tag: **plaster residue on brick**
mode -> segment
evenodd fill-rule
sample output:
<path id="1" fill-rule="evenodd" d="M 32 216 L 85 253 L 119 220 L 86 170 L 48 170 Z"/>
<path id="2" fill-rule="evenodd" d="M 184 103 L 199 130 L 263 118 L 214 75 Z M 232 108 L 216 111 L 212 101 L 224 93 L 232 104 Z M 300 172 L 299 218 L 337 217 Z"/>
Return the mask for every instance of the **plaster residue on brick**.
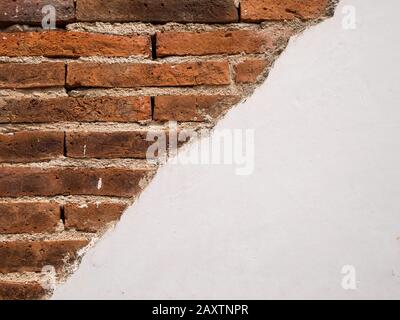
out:
<path id="1" fill-rule="evenodd" d="M 32 179 L 38 179 L 32 187 L 27 180 L 15 189 L 15 193 L 1 194 L 1 183 L 9 183 L 0 179 L 0 209 L 2 204 L 41 203 L 55 203 L 60 209 L 59 223 L 55 231 L 50 233 L 40 233 L 0 234 L 0 244 L 7 250 L 7 245 L 21 241 L 40 243 L 44 241 L 84 241 L 85 245 L 81 247 L 73 258 L 67 255 L 63 259 L 64 263 L 57 273 L 57 281 L 64 281 L 75 271 L 84 255 L 104 233 L 115 225 L 118 219 L 106 222 L 93 232 L 85 232 L 67 227 L 68 205 L 77 206 L 81 210 L 97 209 L 105 204 L 132 205 L 151 181 L 160 166 L 159 161 L 151 161 L 135 156 L 128 157 L 118 153 L 109 158 L 102 156 L 88 157 L 93 147 L 85 141 L 77 147 L 82 158 L 69 156 L 68 134 L 87 134 L 106 133 L 111 136 L 124 132 L 129 133 L 165 132 L 169 128 L 166 122 L 156 120 L 154 114 L 158 107 L 155 98 L 163 96 L 190 97 L 223 97 L 223 102 L 197 110 L 178 121 L 177 130 L 189 129 L 196 131 L 212 128 L 233 107 L 250 96 L 259 85 L 264 82 L 275 61 L 286 47 L 290 38 L 331 15 L 337 1 L 330 0 L 325 13 L 314 19 L 300 19 L 248 22 L 241 21 L 225 23 L 221 21 L 207 24 L 194 21 L 179 23 L 172 21 L 164 24 L 140 22 L 86 22 L 66 23 L 57 30 L 76 34 L 83 33 L 133 37 L 140 36 L 148 37 L 149 43 L 143 52 L 157 48 L 157 33 L 186 32 L 197 34 L 223 31 L 227 33 L 244 30 L 277 36 L 273 45 L 254 52 L 245 53 L 193 54 L 158 56 L 156 51 L 149 56 L 141 54 L 125 55 L 121 57 L 93 55 L 72 57 L 46 55 L 43 45 L 43 56 L 24 55 L 0 56 L 0 66 L 21 66 L 28 64 L 38 67 L 44 63 L 57 63 L 65 65 L 65 73 L 60 77 L 66 80 L 62 84 L 47 86 L 44 79 L 35 79 L 35 73 L 28 76 L 39 82 L 25 87 L 18 87 L 24 79 L 18 79 L 18 74 L 8 73 L 0 76 L 0 139 L 8 139 L 18 132 L 26 132 L 34 137 L 36 133 L 56 132 L 64 134 L 63 150 L 46 160 L 35 158 L 34 151 L 29 161 L 14 159 L 2 160 L 0 147 L 0 177 L 2 169 L 10 180 L 10 172 L 22 172 L 27 175 L 33 174 Z M 80 119 L 35 121 L 18 120 L 26 107 L 30 110 L 48 104 L 50 113 L 57 106 L 60 119 L 69 112 L 68 103 L 72 103 L 84 118 L 87 112 L 97 112 L 102 116 L 102 109 L 86 109 L 93 101 L 83 99 L 100 99 L 99 105 L 103 106 L 101 99 L 112 97 L 118 99 L 130 97 L 146 97 L 151 100 L 146 117 L 126 122 L 122 119 L 104 121 L 98 120 L 89 121 Z M 111 72 L 114 67 L 125 67 L 146 64 L 148 68 L 155 66 L 170 67 L 171 76 L 166 78 L 164 83 L 148 83 L 144 80 L 142 85 L 134 85 L 130 74 L 124 74 L 128 79 L 121 85 L 112 85 L 101 83 L 110 79 L 95 75 L 89 77 L 94 84 L 84 85 L 84 79 L 69 82 L 71 73 L 77 78 L 86 76 L 85 67 L 92 65 L 103 67 L 102 72 Z M 143 171 L 133 186 L 128 182 L 112 194 L 104 193 L 110 182 L 101 174 L 92 175 L 97 170 L 113 170 L 119 174 Z M 23 264 L 30 261 L 21 262 L 21 272 L 0 272 L 0 281 L 40 282 L 42 275 L 37 272 L 26 272 Z M 28 25 L 25 20 L 8 23 L 0 32 L 0 39 L 5 43 L 13 32 L 35 32 L 40 30 L 35 23 Z M 199 82 L 193 67 L 212 62 L 228 67 L 213 75 L 207 75 L 212 81 Z M 67 190 L 54 195 L 45 188 L 46 184 L 41 175 L 55 170 L 54 179 L 47 181 L 48 185 L 63 179 L 60 189 L 65 183 L 75 188 L 77 194 Z M 171 70 L 188 63 L 186 79 L 191 79 L 192 83 L 182 85 Z M 77 169 L 83 176 L 82 185 L 74 186 L 70 175 L 63 177 L 62 172 Z M 234 0 L 236 11 L 242 10 L 239 0 Z M 8 87 L 6 81 L 14 81 L 17 85 Z M 25 140 L 15 142 L 16 146 L 24 145 Z M 169 120 L 174 121 L 174 113 L 170 111 Z M 35 148 L 35 141 L 25 149 Z M 161 81 L 159 74 L 153 81 Z M 0 265 L 6 271 L 7 265 Z M 64 102 L 68 107 L 62 109 Z M 77 63 L 76 69 L 70 68 Z M 2 116 L 7 111 L 7 118 Z M 208 0 L 211 5 L 214 0 Z M 151 71 L 148 76 L 154 76 Z"/>

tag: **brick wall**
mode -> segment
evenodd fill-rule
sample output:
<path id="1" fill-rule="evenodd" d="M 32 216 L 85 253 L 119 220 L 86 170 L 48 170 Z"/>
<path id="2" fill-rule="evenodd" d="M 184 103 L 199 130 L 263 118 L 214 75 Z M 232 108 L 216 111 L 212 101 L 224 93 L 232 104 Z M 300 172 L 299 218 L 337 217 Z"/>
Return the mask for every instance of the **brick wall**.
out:
<path id="1" fill-rule="evenodd" d="M 234 105 L 251 94 L 255 87 L 264 80 L 273 63 L 288 43 L 289 38 L 332 14 L 335 0 L 110 0 L 17 0 L 0 2 L 0 134 L 0 299 L 40 299 L 52 293 L 43 286 L 43 266 L 54 266 L 59 281 L 66 278 L 82 255 L 82 250 L 99 237 L 134 201 L 156 172 L 157 165 L 145 161 L 148 144 L 146 133 L 165 131 L 167 121 L 178 121 L 179 127 L 211 127 Z M 42 7 L 50 3 L 57 9 L 57 30 L 47 31 L 41 29 Z"/>

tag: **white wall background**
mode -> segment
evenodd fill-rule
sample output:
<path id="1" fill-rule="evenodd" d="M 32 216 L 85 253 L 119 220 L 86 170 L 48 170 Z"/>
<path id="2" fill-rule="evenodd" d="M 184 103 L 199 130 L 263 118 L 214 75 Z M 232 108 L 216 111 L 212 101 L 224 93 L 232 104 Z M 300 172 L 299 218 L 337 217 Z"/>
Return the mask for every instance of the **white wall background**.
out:
<path id="1" fill-rule="evenodd" d="M 134 207 L 130 208 L 120 224 L 86 255 L 80 268 L 65 285 L 57 289 L 54 299 L 83 299 L 228 298 L 260 299 L 279 298 L 400 298 L 400 44 L 398 40 L 400 2 L 396 0 L 343 0 L 334 18 L 314 27 L 292 41 L 277 63 L 266 83 L 245 103 L 231 111 L 217 128 L 256 128 L 256 166 L 254 174 L 248 177 L 237 176 L 232 166 L 165 166 Z M 352 265 L 356 268 L 357 290 L 347 291 L 341 287 L 343 265 Z M 357 29 L 348 31 L 342 28 L 342 8 L 346 5 L 355 5 L 357 17 Z"/>

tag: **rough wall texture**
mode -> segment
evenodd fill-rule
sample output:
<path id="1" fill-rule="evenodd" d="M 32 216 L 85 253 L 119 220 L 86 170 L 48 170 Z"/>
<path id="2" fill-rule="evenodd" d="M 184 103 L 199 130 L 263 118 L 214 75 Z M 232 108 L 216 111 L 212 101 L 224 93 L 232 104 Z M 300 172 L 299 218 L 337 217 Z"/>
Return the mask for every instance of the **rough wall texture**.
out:
<path id="1" fill-rule="evenodd" d="M 251 94 L 255 87 L 265 79 L 274 61 L 284 49 L 290 37 L 331 15 L 336 1 L 332 0 L 91 0 L 20 0 L 10 1 L 0 0 L 0 155 L 0 299 L 40 299 L 51 295 L 51 290 L 44 283 L 43 266 L 54 266 L 59 281 L 64 280 L 73 271 L 84 252 L 110 226 L 117 221 L 127 206 L 131 205 L 154 175 L 159 165 L 146 161 L 146 152 L 150 142 L 146 141 L 147 132 L 165 132 L 167 121 L 177 121 L 180 128 L 212 127 L 231 107 Z M 56 8 L 58 29 L 50 31 L 41 30 L 42 7 L 50 3 Z"/>

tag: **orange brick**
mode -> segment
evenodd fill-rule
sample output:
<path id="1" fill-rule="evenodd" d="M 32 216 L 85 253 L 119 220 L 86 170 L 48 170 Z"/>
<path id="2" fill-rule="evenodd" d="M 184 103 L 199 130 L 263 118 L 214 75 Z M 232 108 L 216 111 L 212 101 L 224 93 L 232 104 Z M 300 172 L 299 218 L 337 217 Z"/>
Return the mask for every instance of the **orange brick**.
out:
<path id="1" fill-rule="evenodd" d="M 268 63 L 266 60 L 256 59 L 249 59 L 235 65 L 235 81 L 238 83 L 255 83 L 260 75 L 263 73 L 268 65 Z"/>
<path id="2" fill-rule="evenodd" d="M 258 22 L 266 20 L 292 20 L 297 18 L 303 20 L 320 18 L 326 15 L 326 13 L 328 6 L 328 0 L 254 0 L 241 0 L 241 20 L 247 22 Z"/>
<path id="3" fill-rule="evenodd" d="M 202 32 L 171 32 L 157 33 L 157 56 L 161 57 L 168 56 L 204 55 L 221 54 L 232 54 L 230 55 L 245 53 L 249 54 L 256 53 L 263 53 L 276 47 L 280 34 L 276 32 L 249 30 L 230 30 L 226 31 L 218 30 L 220 31 Z"/>
<path id="4" fill-rule="evenodd" d="M 209 85 L 226 85 L 230 84 L 229 66 L 227 61 L 205 61 L 203 62 L 188 62 L 175 64 L 167 63 L 141 63 L 119 64 L 78 63 L 72 63 L 68 64 L 67 80 L 67 85 L 72 88 L 79 87 L 101 87 L 106 88 L 119 87 L 123 88 L 148 86 L 151 87 L 157 87 Z"/>
<path id="5" fill-rule="evenodd" d="M 2 35 L 0 43 L 0 56 L 7 56 L 12 57 L 27 56 L 63 57 L 72 58 L 86 56 L 127 57 L 137 55 L 149 57 L 151 53 L 150 46 L 150 36 L 130 36 L 108 35 L 95 33 L 75 32 L 52 31 L 50 32 L 26 32 L 6 33 Z"/>

